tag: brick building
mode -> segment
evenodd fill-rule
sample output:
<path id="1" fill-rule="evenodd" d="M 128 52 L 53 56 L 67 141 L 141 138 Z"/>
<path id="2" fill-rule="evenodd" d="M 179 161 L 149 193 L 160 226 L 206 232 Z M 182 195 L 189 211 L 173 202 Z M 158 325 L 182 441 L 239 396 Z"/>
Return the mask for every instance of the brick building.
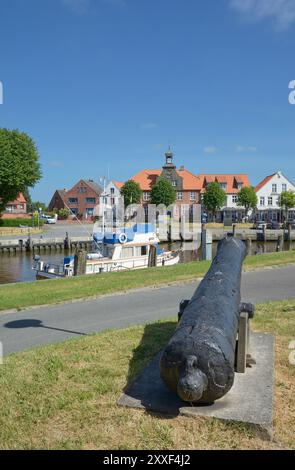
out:
<path id="1" fill-rule="evenodd" d="M 87 219 L 93 216 L 95 207 L 99 205 L 101 193 L 104 192 L 100 185 L 96 183 L 92 180 L 86 180 L 82 179 L 73 186 L 70 190 L 65 192 L 64 198 L 64 202 L 65 206 L 71 210 L 71 213 L 83 219 Z"/>
<path id="2" fill-rule="evenodd" d="M 178 170 L 173 161 L 173 154 L 170 150 L 165 155 L 166 159 L 162 169 L 151 170 L 147 169 L 143 170 L 132 177 L 132 180 L 138 183 L 143 192 L 141 203 L 146 207 L 150 202 L 151 194 L 151 189 L 159 177 L 162 177 L 170 181 L 172 186 L 176 192 L 176 202 L 175 200 L 176 211 L 175 215 L 177 216 L 177 209 L 180 205 L 185 204 L 192 206 L 195 204 L 200 203 L 200 197 L 202 186 L 202 179 L 196 175 L 193 174 L 182 166 Z"/>
<path id="3" fill-rule="evenodd" d="M 27 202 L 23 194 L 19 192 L 17 199 L 13 201 L 8 203 L 4 212 L 2 215 L 2 218 L 15 218 L 26 217 L 27 211 Z"/>
<path id="4" fill-rule="evenodd" d="M 62 189 L 64 190 L 56 190 L 49 204 L 48 209 L 50 211 L 58 210 L 63 209 L 66 207 L 65 204 L 66 193 L 67 193 L 66 189 Z"/>

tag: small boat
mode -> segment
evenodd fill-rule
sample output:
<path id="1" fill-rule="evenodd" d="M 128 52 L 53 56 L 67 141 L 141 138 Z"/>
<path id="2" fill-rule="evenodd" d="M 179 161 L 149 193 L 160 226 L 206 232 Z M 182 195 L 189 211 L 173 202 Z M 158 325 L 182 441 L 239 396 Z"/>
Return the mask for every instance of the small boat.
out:
<path id="1" fill-rule="evenodd" d="M 153 227 L 149 224 L 138 225 L 130 228 L 125 228 L 116 232 L 94 231 L 93 236 L 95 247 L 95 251 L 87 254 L 85 274 L 95 274 L 147 268 L 153 266 L 168 266 L 177 264 L 179 261 L 179 253 L 172 251 L 165 251 L 160 248 L 159 244 L 159 240 Z M 37 279 L 47 279 L 74 276 L 74 272 L 75 256 L 69 256 L 65 257 L 61 265 L 55 265 L 42 261 L 38 255 L 34 259 L 34 264 L 33 269 L 35 269 Z"/>

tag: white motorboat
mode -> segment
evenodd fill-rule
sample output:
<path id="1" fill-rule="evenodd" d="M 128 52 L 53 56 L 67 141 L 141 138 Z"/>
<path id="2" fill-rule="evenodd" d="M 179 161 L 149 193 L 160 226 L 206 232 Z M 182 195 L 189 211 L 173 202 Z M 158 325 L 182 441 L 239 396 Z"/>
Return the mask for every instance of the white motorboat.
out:
<path id="1" fill-rule="evenodd" d="M 169 266 L 179 263 L 179 252 L 165 251 L 160 248 L 159 244 L 159 240 L 153 226 L 149 224 L 137 225 L 133 227 L 116 230 L 116 232 L 94 231 L 93 236 L 96 249 L 92 252 L 87 254 L 86 266 L 86 270 L 85 274 L 93 274 L 147 268 L 153 266 Z M 33 267 L 36 271 L 36 277 L 39 279 L 47 279 L 74 276 L 75 256 L 69 256 L 65 257 L 61 265 L 54 265 L 43 261 L 37 256 Z"/>

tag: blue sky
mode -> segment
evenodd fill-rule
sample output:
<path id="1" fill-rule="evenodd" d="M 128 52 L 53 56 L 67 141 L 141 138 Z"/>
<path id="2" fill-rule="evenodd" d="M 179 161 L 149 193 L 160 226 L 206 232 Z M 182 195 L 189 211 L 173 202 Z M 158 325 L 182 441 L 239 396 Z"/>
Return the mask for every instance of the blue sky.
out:
<path id="1" fill-rule="evenodd" d="M 81 177 L 98 179 L 109 172 L 111 177 L 124 181 L 143 168 L 159 168 L 169 143 L 173 146 L 177 166 L 183 164 L 193 172 L 248 173 L 253 184 L 268 174 L 280 169 L 295 182 L 295 107 L 288 102 L 288 83 L 295 78 L 294 52 L 295 34 L 295 0 L 0 0 L 0 80 L 3 84 L 4 102 L 0 107 L 0 126 L 20 129 L 29 133 L 37 143 L 41 157 L 43 178 L 32 192 L 33 198 L 48 201 L 56 188 L 69 188 Z"/>

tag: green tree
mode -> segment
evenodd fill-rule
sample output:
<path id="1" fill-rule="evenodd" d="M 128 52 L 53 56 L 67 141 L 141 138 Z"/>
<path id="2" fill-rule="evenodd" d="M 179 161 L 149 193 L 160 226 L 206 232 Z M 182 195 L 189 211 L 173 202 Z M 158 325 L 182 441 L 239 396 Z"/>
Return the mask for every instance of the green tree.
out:
<path id="1" fill-rule="evenodd" d="M 64 220 L 65 220 L 69 217 L 70 213 L 70 210 L 66 209 L 68 208 L 63 208 L 59 210 L 58 211 L 58 215 L 59 219 Z"/>
<path id="2" fill-rule="evenodd" d="M 33 211 L 32 208 L 32 201 L 30 193 L 28 188 L 26 187 L 23 192 L 23 194 L 26 200 L 27 204 L 27 212 L 31 212 Z"/>
<path id="3" fill-rule="evenodd" d="M 285 209 L 285 216 L 287 222 L 288 220 L 288 213 L 290 209 L 295 207 L 295 192 L 291 190 L 287 190 L 289 191 L 283 191 L 280 196 L 280 206 L 284 211 Z"/>
<path id="4" fill-rule="evenodd" d="M 41 178 L 41 171 L 39 161 L 39 155 L 35 144 L 31 138 L 26 134 L 17 130 L 11 130 L 0 128 L 0 215 L 9 201 L 15 200 L 20 192 L 26 193 L 27 188 L 34 186 Z"/>
<path id="5" fill-rule="evenodd" d="M 205 207 L 208 212 L 212 213 L 213 217 L 214 222 L 215 221 L 216 213 L 219 210 L 224 206 L 226 199 L 226 194 L 224 190 L 220 187 L 219 183 L 215 182 L 213 182 L 208 185 L 204 194 L 203 199 L 203 203 Z"/>
<path id="6" fill-rule="evenodd" d="M 126 207 L 132 204 L 139 204 L 141 200 L 142 191 L 138 183 L 133 181 L 134 180 L 130 180 L 126 182 L 125 183 L 121 189 L 121 194 L 124 198 L 124 203 L 125 207 Z"/>
<path id="7" fill-rule="evenodd" d="M 247 216 L 250 210 L 250 209 L 255 210 L 257 206 L 258 200 L 256 193 L 253 187 L 245 187 L 240 190 L 240 191 L 237 196 L 237 205 L 240 207 L 244 207 L 245 209 L 246 216 Z"/>
<path id="8" fill-rule="evenodd" d="M 29 212 L 39 212 L 39 209 L 41 209 L 41 212 L 45 212 L 47 211 L 47 207 L 46 204 L 40 201 L 34 201 L 32 202 L 31 203 L 31 208 Z"/>
<path id="9" fill-rule="evenodd" d="M 157 181 L 152 188 L 151 193 L 151 203 L 157 205 L 163 204 L 167 207 L 174 203 L 176 199 L 176 192 L 173 188 L 171 183 L 167 180 L 167 179 L 159 177 Z"/>

